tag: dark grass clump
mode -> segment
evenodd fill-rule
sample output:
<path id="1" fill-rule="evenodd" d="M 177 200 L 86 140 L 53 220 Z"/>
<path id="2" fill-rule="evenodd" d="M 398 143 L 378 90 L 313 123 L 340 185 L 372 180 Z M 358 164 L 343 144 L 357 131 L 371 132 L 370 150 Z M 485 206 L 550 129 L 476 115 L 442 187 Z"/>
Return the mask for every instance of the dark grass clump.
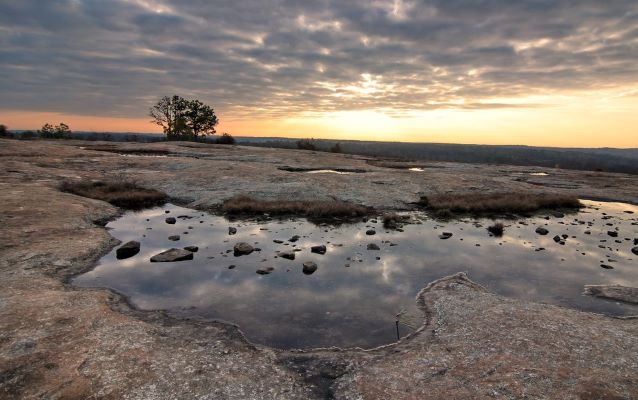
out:
<path id="1" fill-rule="evenodd" d="M 505 227 L 503 223 L 499 222 L 498 222 L 493 225 L 492 225 L 487 228 L 488 232 L 489 232 L 496 237 L 500 237 L 503 236 L 504 230 Z"/>
<path id="2" fill-rule="evenodd" d="M 441 194 L 422 197 L 419 204 L 439 214 L 449 216 L 455 214 L 484 214 L 507 213 L 517 214 L 534 212 L 539 210 L 548 209 L 571 208 L 576 209 L 582 206 L 577 197 L 571 195 L 552 193 L 505 193 L 483 194 L 470 193 L 468 194 Z"/>
<path id="3" fill-rule="evenodd" d="M 230 215 L 251 216 L 266 214 L 279 216 L 286 215 L 325 219 L 336 218 L 350 218 L 362 216 L 367 214 L 371 211 L 367 207 L 336 200 L 324 201 L 314 200 L 306 201 L 284 200 L 260 200 L 249 196 L 241 195 L 232 198 L 224 202 L 222 206 L 222 211 Z"/>
<path id="4" fill-rule="evenodd" d="M 161 191 L 140 187 L 136 183 L 128 181 L 107 181 L 85 182 L 67 182 L 61 183 L 60 190 L 66 192 L 81 196 L 95 199 L 105 201 L 113 205 L 126 209 L 138 209 L 160 205 L 165 203 L 167 199 L 167 195 Z"/>
<path id="5" fill-rule="evenodd" d="M 401 226 L 402 223 L 406 221 L 410 217 L 402 216 L 396 213 L 385 213 L 382 217 L 383 226 L 387 229 L 396 229 Z"/>

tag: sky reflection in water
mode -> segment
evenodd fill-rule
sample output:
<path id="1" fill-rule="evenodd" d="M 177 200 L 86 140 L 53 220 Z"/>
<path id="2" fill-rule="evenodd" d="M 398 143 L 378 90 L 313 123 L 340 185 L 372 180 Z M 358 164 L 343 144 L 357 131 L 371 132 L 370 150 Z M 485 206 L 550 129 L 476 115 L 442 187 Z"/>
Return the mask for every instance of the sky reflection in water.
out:
<path id="1" fill-rule="evenodd" d="M 395 315 L 402 310 L 420 319 L 414 299 L 419 290 L 431 281 L 460 271 L 467 272 L 471 279 L 502 295 L 571 307 L 583 310 L 621 315 L 638 314 L 636 307 L 580 295 L 585 284 L 618 284 L 638 287 L 638 257 L 631 253 L 634 238 L 638 236 L 638 207 L 619 203 L 587 202 L 587 208 L 577 214 L 546 220 L 543 216 L 507 222 L 503 238 L 490 237 L 485 229 L 493 221 L 484 219 L 447 222 L 434 221 L 419 213 L 409 214 L 420 223 L 404 226 L 404 232 L 386 231 L 380 221 L 334 227 L 313 225 L 304 220 L 271 221 L 266 223 L 230 222 L 223 218 L 172 205 L 136 213 L 131 212 L 108 224 L 111 234 L 122 241 L 137 240 L 142 243 L 141 253 L 127 260 L 116 260 L 114 250 L 102 258 L 95 269 L 74 279 L 76 285 L 88 287 L 108 287 L 130 296 L 132 303 L 142 309 L 167 309 L 172 315 L 224 320 L 238 324 L 251 341 L 280 348 L 339 347 L 372 347 L 396 341 Z M 170 248 L 191 245 L 201 247 L 193 261 L 169 263 L 149 263 L 150 256 Z M 247 256 L 235 257 L 229 250 L 240 240 L 262 249 Z M 319 269 L 312 275 L 303 275 L 302 263 L 306 261 L 316 261 Z M 301 248 L 294 261 L 275 257 L 278 251 L 288 251 Z M 311 254 L 310 245 L 326 244 L 326 255 Z M 165 217 L 187 215 L 192 219 L 178 218 L 175 225 L 165 224 Z M 257 268 L 274 267 L 273 274 L 263 276 L 255 273 Z M 552 236 L 569 234 L 565 245 L 554 243 Z M 545 226 L 550 232 L 546 237 L 534 233 L 537 226 Z M 379 244 L 381 251 L 367 251 L 367 243 Z M 450 239 L 442 240 L 437 236 L 444 231 L 454 233 Z M 237 226 L 237 235 L 228 235 L 228 226 Z M 609 237 L 606 231 L 618 229 L 618 238 Z M 182 235 L 178 242 L 168 241 L 168 235 Z M 372 236 L 364 234 L 371 226 L 378 232 Z M 294 234 L 302 237 L 295 243 L 287 242 Z M 602 262 L 615 268 L 611 270 L 600 268 Z M 401 326 L 402 336 L 411 330 Z M 275 244 L 274 239 L 284 240 L 284 244 Z M 603 212 L 613 217 L 604 220 Z"/>

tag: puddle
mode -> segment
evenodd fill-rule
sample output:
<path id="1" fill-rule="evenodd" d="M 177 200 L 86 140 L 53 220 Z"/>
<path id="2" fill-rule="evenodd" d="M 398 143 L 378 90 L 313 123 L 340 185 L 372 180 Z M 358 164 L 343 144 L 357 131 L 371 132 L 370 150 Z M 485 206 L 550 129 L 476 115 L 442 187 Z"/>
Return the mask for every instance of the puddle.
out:
<path id="1" fill-rule="evenodd" d="M 424 170 L 425 169 L 416 167 L 414 168 L 409 168 L 409 171 L 420 172 L 424 172 Z"/>
<path id="2" fill-rule="evenodd" d="M 530 176 L 549 176 L 549 174 L 542 172 L 532 172 L 534 173 L 529 173 Z"/>
<path id="3" fill-rule="evenodd" d="M 329 173 L 336 174 L 347 175 L 351 173 L 349 172 L 345 172 L 327 169 L 320 169 L 322 170 L 318 170 L 306 171 L 306 173 L 312 174 L 316 174 Z"/>
<path id="4" fill-rule="evenodd" d="M 133 304 L 142 309 L 164 309 L 174 316 L 223 320 L 237 324 L 251 341 L 280 348 L 307 348 L 332 346 L 369 348 L 396 341 L 396 315 L 401 314 L 400 334 L 404 336 L 423 321 L 414 299 L 419 290 L 433 280 L 462 271 L 467 272 L 471 279 L 502 295 L 615 315 L 638 315 L 638 307 L 580 295 L 585 284 L 618 284 L 638 287 L 638 257 L 631 253 L 634 238 L 638 236 L 638 207 L 625 204 L 584 201 L 587 207 L 577 214 L 547 219 L 542 216 L 506 222 L 504 237 L 490 237 L 486 229 L 493 221 L 482 219 L 440 223 L 417 213 L 409 214 L 421 224 L 404 225 L 404 232 L 384 230 L 380 221 L 338 226 L 317 226 L 303 220 L 256 222 L 231 222 L 221 217 L 171 205 L 135 213 L 131 212 L 108 224 L 111 235 L 123 241 L 138 240 L 142 244 L 140 253 L 129 259 L 117 260 L 113 251 L 101 259 L 96 269 L 74 278 L 74 284 L 85 287 L 109 287 L 129 296 Z M 150 257 L 167 249 L 199 246 L 193 260 L 168 263 L 150 263 Z M 232 248 L 237 242 L 246 242 L 262 250 L 234 258 Z M 319 268 L 311 275 L 302 273 L 302 263 L 314 261 Z M 293 261 L 276 256 L 278 251 L 291 251 L 299 249 Z M 325 255 L 311 253 L 310 246 L 326 244 Z M 555 242 L 552 237 L 567 234 L 564 246 Z M 550 232 L 545 237 L 534 232 L 540 225 Z M 257 269 L 275 268 L 269 275 L 256 274 Z M 375 243 L 381 250 L 367 250 L 368 243 Z M 170 216 L 177 218 L 173 226 L 164 221 Z M 438 238 L 444 232 L 453 233 L 449 239 Z M 227 234 L 230 226 L 238 228 L 235 235 Z M 180 235 L 180 241 L 169 241 L 170 235 Z M 301 237 L 295 243 L 287 240 L 295 235 Z M 371 229 L 377 230 L 374 236 L 365 233 Z M 609 236 L 608 231 L 618 232 L 617 237 Z M 601 268 L 602 263 L 615 269 Z"/>
<path id="5" fill-rule="evenodd" d="M 126 157 L 141 157 L 160 158 L 165 158 L 169 157 L 165 154 L 142 153 L 141 153 L 117 153 L 118 155 Z"/>

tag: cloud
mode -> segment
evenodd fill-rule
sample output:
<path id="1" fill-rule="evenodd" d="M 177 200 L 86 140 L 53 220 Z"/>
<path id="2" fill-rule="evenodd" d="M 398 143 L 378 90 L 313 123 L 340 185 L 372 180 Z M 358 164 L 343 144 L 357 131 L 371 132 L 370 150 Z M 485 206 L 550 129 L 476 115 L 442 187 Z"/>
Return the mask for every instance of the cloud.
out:
<path id="1" fill-rule="evenodd" d="M 175 1 L 143 0 L 23 0 L 18 2 L 0 1 L 0 108 L 106 116 L 143 117 L 151 104 L 161 96 L 174 93 L 199 98 L 214 105 L 218 111 L 237 117 L 282 116 L 340 110 L 391 109 L 398 112 L 452 107 L 465 108 L 507 107 L 501 99 L 559 92 L 629 87 L 638 83 L 638 3 L 632 0 L 518 0 L 339 1 L 249 0 L 239 2 L 191 0 Z"/>

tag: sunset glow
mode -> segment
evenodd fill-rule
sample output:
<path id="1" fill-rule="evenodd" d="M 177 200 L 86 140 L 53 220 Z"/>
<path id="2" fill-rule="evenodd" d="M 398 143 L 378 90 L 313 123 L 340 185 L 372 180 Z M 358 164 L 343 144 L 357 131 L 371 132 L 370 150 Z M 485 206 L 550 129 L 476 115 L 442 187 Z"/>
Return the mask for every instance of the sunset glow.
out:
<path id="1" fill-rule="evenodd" d="M 151 123 L 147 109 L 162 96 L 177 94 L 213 105 L 221 121 L 218 132 L 229 132 L 237 136 L 274 136 L 396 141 L 507 144 L 584 147 L 638 147 L 638 35 L 635 29 L 638 5 L 630 0 L 612 3 L 551 1 L 541 7 L 533 2 L 357 1 L 341 3 L 320 2 L 312 6 L 285 1 L 277 7 L 249 1 L 243 7 L 231 7 L 223 3 L 204 6 L 197 2 L 141 1 L 110 0 L 102 3 L 79 1 L 47 3 L 28 1 L 0 5 L 1 75 L 0 122 L 14 129 L 36 129 L 46 122 L 66 122 L 75 131 L 161 132 L 160 127 Z"/>

